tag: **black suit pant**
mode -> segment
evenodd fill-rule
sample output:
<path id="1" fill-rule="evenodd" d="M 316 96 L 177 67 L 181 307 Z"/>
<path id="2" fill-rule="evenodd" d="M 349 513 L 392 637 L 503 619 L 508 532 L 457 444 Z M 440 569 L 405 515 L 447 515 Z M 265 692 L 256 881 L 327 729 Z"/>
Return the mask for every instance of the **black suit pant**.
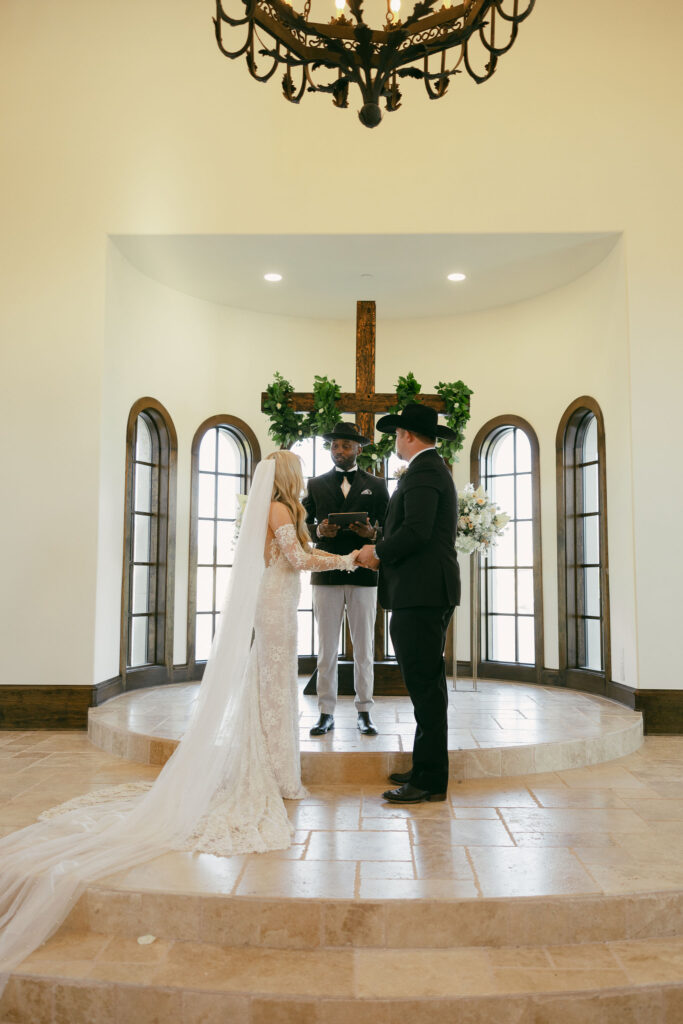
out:
<path id="1" fill-rule="evenodd" d="M 394 609 L 391 618 L 390 633 L 400 670 L 412 701 L 417 725 L 414 742 L 411 784 L 432 793 L 446 792 L 448 780 L 447 712 L 448 698 L 444 654 L 447 627 L 453 613 L 454 607 L 422 607 Z"/>

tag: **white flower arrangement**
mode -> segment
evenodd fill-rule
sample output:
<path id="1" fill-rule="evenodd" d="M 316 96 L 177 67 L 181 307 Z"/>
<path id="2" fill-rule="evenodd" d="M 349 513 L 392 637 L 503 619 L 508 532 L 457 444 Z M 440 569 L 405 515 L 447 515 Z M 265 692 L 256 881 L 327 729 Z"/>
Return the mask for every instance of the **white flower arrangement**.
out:
<path id="1" fill-rule="evenodd" d="M 463 554 L 481 553 L 486 558 L 509 522 L 510 517 L 499 509 L 498 505 L 492 502 L 481 484 L 475 491 L 474 485 L 469 482 L 458 496 L 458 513 L 456 549 Z"/>

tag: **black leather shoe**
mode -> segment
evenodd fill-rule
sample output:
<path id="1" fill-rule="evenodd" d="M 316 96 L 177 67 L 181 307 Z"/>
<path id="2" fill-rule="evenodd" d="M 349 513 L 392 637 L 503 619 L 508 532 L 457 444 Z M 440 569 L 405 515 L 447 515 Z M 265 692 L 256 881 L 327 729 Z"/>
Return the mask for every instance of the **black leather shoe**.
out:
<path id="1" fill-rule="evenodd" d="M 409 782 L 404 784 L 397 789 L 385 791 L 383 794 L 384 799 L 390 802 L 401 803 L 414 803 L 426 801 L 434 802 L 446 800 L 446 793 L 432 793 L 418 788 L 412 785 Z"/>
<path id="2" fill-rule="evenodd" d="M 359 712 L 358 715 L 357 723 L 359 731 L 364 735 L 369 735 L 374 736 L 378 734 L 378 732 L 370 717 L 369 712 Z"/>
<path id="3" fill-rule="evenodd" d="M 412 775 L 412 770 L 405 772 L 398 772 L 392 773 L 389 777 L 389 781 L 396 783 L 400 785 L 410 782 Z"/>
<path id="4" fill-rule="evenodd" d="M 318 721 L 315 726 L 310 729 L 310 736 L 316 736 L 323 735 L 334 729 L 334 716 L 330 714 L 321 713 Z"/>

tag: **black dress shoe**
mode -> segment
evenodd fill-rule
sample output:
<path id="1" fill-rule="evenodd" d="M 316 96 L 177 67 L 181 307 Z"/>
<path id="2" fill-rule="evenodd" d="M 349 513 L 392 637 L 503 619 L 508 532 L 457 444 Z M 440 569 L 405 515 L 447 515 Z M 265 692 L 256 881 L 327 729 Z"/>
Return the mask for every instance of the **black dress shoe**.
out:
<path id="1" fill-rule="evenodd" d="M 400 785 L 410 782 L 412 775 L 412 770 L 405 772 L 398 772 L 392 773 L 389 777 L 389 781 L 396 783 Z"/>
<path id="2" fill-rule="evenodd" d="M 323 735 L 334 729 L 334 716 L 330 714 L 321 713 L 318 721 L 315 726 L 310 729 L 310 736 L 316 736 Z"/>
<path id="3" fill-rule="evenodd" d="M 369 712 L 359 712 L 357 721 L 358 729 L 362 734 L 374 736 L 378 734 L 377 730 L 372 721 Z"/>
<path id="4" fill-rule="evenodd" d="M 426 801 L 434 802 L 446 800 L 446 793 L 432 793 L 418 788 L 412 785 L 408 782 L 396 789 L 384 792 L 383 797 L 390 802 L 401 803 L 414 803 Z"/>

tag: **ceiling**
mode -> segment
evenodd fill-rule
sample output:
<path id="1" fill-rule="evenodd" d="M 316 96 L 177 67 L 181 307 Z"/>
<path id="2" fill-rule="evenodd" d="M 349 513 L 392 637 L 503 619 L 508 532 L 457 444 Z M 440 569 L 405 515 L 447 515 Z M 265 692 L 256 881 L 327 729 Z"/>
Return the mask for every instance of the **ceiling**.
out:
<path id="1" fill-rule="evenodd" d="M 383 320 L 451 316 L 522 301 L 571 282 L 601 262 L 616 244 L 618 233 L 569 233 L 444 235 L 116 235 L 111 238 L 125 257 L 143 274 L 173 289 L 210 302 L 270 314 L 319 319 L 353 319 L 357 299 L 374 299 Z M 276 285 L 264 281 L 263 274 L 274 270 L 284 276 Z M 447 273 L 463 271 L 468 279 L 459 283 L 448 282 Z"/>

